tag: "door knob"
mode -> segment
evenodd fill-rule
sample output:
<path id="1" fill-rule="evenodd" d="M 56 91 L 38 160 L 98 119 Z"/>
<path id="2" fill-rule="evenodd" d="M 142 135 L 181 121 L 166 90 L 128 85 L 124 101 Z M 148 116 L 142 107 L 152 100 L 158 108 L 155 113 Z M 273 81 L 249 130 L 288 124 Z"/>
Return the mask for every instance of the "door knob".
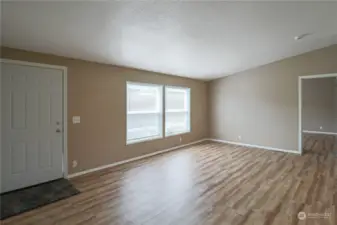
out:
<path id="1" fill-rule="evenodd" d="M 56 129 L 57 134 L 58 133 L 61 133 L 61 129 Z"/>

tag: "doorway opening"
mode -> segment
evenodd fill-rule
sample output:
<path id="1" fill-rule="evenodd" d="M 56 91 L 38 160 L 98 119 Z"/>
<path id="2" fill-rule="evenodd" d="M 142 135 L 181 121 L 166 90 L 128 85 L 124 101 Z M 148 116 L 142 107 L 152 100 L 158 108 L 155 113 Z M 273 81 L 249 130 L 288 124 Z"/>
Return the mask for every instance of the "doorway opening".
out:
<path id="1" fill-rule="evenodd" d="M 298 114 L 299 118 L 298 131 L 298 149 L 302 156 L 304 152 L 304 142 L 308 137 L 313 136 L 325 135 L 332 137 L 329 140 L 335 148 L 337 147 L 336 143 L 337 137 L 337 73 L 332 74 L 326 74 L 306 76 L 300 76 L 298 83 L 299 87 L 298 102 Z M 330 91 L 331 93 L 331 112 L 327 112 L 323 107 L 314 107 L 314 103 L 323 104 L 330 104 L 323 101 L 329 101 L 323 96 L 323 92 Z M 332 92 L 322 86 L 325 81 L 330 83 L 329 84 L 332 89 Z M 322 90 L 316 89 L 312 84 L 316 85 L 316 80 Z"/>

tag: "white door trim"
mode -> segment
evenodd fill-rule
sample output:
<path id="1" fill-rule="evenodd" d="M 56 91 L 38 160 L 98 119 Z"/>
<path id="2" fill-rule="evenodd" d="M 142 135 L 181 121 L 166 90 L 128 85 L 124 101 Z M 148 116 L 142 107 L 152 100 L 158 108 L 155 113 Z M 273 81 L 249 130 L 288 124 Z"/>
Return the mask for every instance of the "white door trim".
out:
<path id="1" fill-rule="evenodd" d="M 63 66 L 52 65 L 46 64 L 36 63 L 23 61 L 15 60 L 0 58 L 0 62 L 3 63 L 13 64 L 20 65 L 30 66 L 44 68 L 55 69 L 60 70 L 63 72 L 62 81 L 63 79 L 62 87 L 63 91 L 62 89 L 63 97 L 62 95 L 63 108 L 62 113 L 63 111 L 63 157 L 62 159 L 63 177 L 66 178 L 68 177 L 68 147 L 67 149 L 68 143 L 67 145 L 68 141 L 67 139 L 68 135 L 68 129 L 67 125 L 68 121 L 67 114 L 67 80 L 68 82 L 67 75 L 67 67 Z M 0 93 L 0 106 L 1 104 L 1 91 Z M 0 115 L 0 125 L 1 123 L 1 113 Z M 1 83 L 1 76 L 0 78 L 0 85 Z M 0 146 L 0 153 L 1 151 L 1 144 Z"/>
<path id="2" fill-rule="evenodd" d="M 337 77 L 337 73 L 334 73 L 330 74 L 320 74 L 316 75 L 300 76 L 298 78 L 298 122 L 298 149 L 302 156 L 303 153 L 302 142 L 302 134 L 303 130 L 302 125 L 302 80 L 305 79 L 309 79 L 328 78 Z"/>

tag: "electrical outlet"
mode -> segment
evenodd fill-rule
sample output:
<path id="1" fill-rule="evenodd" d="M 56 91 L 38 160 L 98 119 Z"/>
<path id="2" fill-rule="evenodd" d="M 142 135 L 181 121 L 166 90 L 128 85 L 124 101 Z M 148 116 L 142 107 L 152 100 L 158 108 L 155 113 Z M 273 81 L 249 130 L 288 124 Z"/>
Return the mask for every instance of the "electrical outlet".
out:
<path id="1" fill-rule="evenodd" d="M 242 139 L 240 135 L 238 136 L 238 140 L 241 140 Z"/>
<path id="2" fill-rule="evenodd" d="M 73 160 L 72 162 L 72 166 L 73 168 L 77 167 L 78 164 L 76 160 Z"/>
<path id="3" fill-rule="evenodd" d="M 320 126 L 320 130 L 323 130 L 323 128 L 324 127 Z"/>

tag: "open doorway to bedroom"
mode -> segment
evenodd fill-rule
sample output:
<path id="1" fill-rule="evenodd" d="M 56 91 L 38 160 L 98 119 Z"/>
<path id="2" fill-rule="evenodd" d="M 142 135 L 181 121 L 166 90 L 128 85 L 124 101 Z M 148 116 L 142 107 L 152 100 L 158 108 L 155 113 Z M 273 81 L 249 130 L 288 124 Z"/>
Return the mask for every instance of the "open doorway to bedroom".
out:
<path id="1" fill-rule="evenodd" d="M 299 148 L 301 154 L 310 153 L 328 154 L 332 153 L 337 156 L 337 74 L 328 74 L 324 75 L 304 76 L 299 78 Z"/>

